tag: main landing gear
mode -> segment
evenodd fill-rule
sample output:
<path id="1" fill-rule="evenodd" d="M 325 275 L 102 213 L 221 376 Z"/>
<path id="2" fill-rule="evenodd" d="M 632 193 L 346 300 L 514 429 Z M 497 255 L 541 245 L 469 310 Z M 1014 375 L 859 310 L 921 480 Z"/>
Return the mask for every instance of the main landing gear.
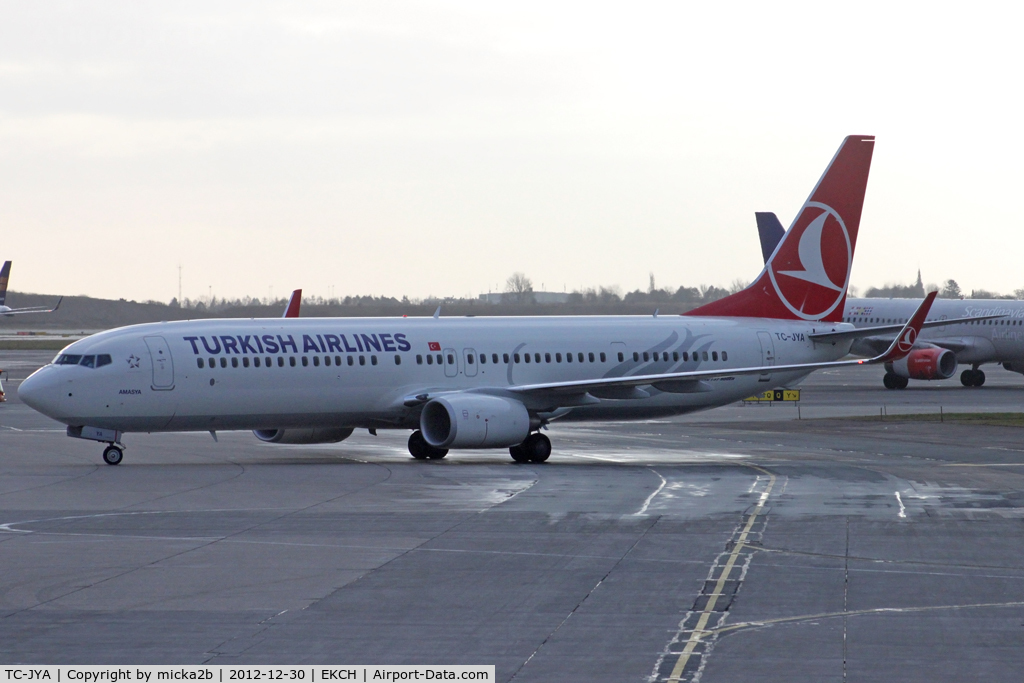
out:
<path id="1" fill-rule="evenodd" d="M 437 448 L 430 445 L 424 438 L 419 430 L 415 430 L 411 435 L 408 441 L 408 449 L 410 453 L 414 458 L 419 460 L 434 459 L 443 459 L 448 453 L 448 449 Z"/>
<path id="2" fill-rule="evenodd" d="M 972 369 L 962 371 L 960 379 L 964 387 L 981 387 L 985 382 L 985 373 L 976 366 Z"/>
<path id="3" fill-rule="evenodd" d="M 896 374 L 892 372 L 886 372 L 883 378 L 883 384 L 886 388 L 891 390 L 908 388 L 907 387 L 909 383 L 909 379 Z"/>
<path id="4" fill-rule="evenodd" d="M 549 458 L 551 451 L 551 445 L 550 441 L 546 435 L 537 432 L 529 435 L 523 443 L 509 448 L 510 453 L 513 459 L 517 463 L 540 463 L 544 462 Z"/>

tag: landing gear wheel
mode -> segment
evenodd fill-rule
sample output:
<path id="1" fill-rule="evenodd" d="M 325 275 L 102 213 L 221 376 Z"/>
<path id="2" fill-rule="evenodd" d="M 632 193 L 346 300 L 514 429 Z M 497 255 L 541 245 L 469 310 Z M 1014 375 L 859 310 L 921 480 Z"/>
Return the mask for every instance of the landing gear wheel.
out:
<path id="1" fill-rule="evenodd" d="M 899 377 L 894 373 L 890 372 L 886 372 L 883 378 L 883 384 L 886 389 L 893 390 L 897 388 L 895 380 Z"/>
<path id="2" fill-rule="evenodd" d="M 551 444 L 549 438 L 538 432 L 529 436 L 523 443 L 521 447 L 528 456 L 530 462 L 537 463 L 545 462 L 549 458 L 551 451 Z"/>
<path id="3" fill-rule="evenodd" d="M 525 463 L 529 462 L 529 458 L 522 444 L 509 447 L 510 455 L 516 463 Z"/>
<path id="4" fill-rule="evenodd" d="M 423 437 L 421 431 L 417 430 L 410 435 L 408 442 L 408 449 L 410 453 L 415 459 L 422 460 L 427 459 L 430 447 Z"/>
<path id="5" fill-rule="evenodd" d="M 120 464 L 123 458 L 123 450 L 115 445 L 110 445 L 103 451 L 103 459 L 106 464 L 111 465 L 116 465 Z"/>
<path id="6" fill-rule="evenodd" d="M 432 460 L 437 459 L 442 459 L 448 454 L 449 450 L 445 449 L 437 448 L 432 446 L 428 446 L 429 450 L 427 457 Z"/>
<path id="7" fill-rule="evenodd" d="M 965 370 L 961 373 L 961 383 L 966 387 L 981 387 L 985 382 L 985 374 L 982 370 L 975 369 Z"/>
<path id="8" fill-rule="evenodd" d="M 895 388 L 899 390 L 902 390 L 907 388 L 909 384 L 909 379 L 895 374 L 894 382 Z"/>

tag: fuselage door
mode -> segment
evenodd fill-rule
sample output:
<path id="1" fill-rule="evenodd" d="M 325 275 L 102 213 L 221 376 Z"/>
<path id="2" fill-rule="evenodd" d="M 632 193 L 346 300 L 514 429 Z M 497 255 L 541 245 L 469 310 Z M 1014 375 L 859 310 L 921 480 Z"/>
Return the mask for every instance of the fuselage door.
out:
<path id="1" fill-rule="evenodd" d="M 162 336 L 145 336 L 144 340 L 148 348 L 152 362 L 152 390 L 174 390 L 174 372 L 173 363 L 169 347 Z"/>
<path id="2" fill-rule="evenodd" d="M 456 377 L 458 374 L 458 358 L 456 350 L 452 348 L 447 348 L 443 350 L 444 362 L 444 368 L 445 376 L 450 377 Z"/>
<path id="3" fill-rule="evenodd" d="M 467 348 L 463 352 L 463 358 L 465 375 L 471 377 L 477 375 L 478 354 L 474 351 L 476 350 Z"/>
<path id="4" fill-rule="evenodd" d="M 768 332 L 760 331 L 757 334 L 761 350 L 761 364 L 765 366 L 775 365 L 775 357 L 773 340 Z M 759 381 L 766 382 L 771 380 L 771 373 L 759 374 Z"/>

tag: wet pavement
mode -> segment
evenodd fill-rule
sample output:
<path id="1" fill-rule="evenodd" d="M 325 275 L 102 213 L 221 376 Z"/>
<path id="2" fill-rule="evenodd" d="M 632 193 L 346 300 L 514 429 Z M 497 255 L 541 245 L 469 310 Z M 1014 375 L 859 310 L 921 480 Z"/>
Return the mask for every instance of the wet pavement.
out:
<path id="1" fill-rule="evenodd" d="M 858 368 L 806 380 L 799 413 L 793 405 L 737 406 L 666 421 L 551 427 L 554 455 L 544 465 L 515 465 L 504 451 L 458 451 L 442 461 L 414 462 L 405 452 L 406 433 L 358 434 L 328 447 L 261 444 L 250 434 L 130 435 L 123 465 L 103 466 L 100 445 L 66 438 L 61 426 L 31 411 L 13 396 L 17 381 L 54 353 L 4 352 L 10 403 L 0 405 L 0 660 L 4 663 L 168 663 L 495 664 L 501 681 L 625 681 L 1016 680 L 1024 638 L 1024 429 L 963 424 L 843 420 L 841 416 L 905 412 L 1021 411 L 1024 377 L 995 368 L 982 389 L 964 389 L 958 382 L 916 383 L 901 393 L 884 390 L 877 370 Z"/>

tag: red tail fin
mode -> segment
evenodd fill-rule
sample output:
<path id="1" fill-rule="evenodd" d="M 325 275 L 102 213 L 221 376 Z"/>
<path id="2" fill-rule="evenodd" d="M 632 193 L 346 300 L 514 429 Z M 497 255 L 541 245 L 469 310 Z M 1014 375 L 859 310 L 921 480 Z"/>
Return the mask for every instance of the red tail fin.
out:
<path id="1" fill-rule="evenodd" d="M 766 318 L 841 321 L 850 276 L 874 142 L 874 136 L 847 136 L 835 156 L 755 282 L 740 292 L 692 310 L 685 315 L 706 316 L 761 317 Z"/>
<path id="2" fill-rule="evenodd" d="M 299 317 L 302 291 L 300 288 L 292 292 L 286 309 L 282 317 L 287 318 L 295 318 Z"/>

